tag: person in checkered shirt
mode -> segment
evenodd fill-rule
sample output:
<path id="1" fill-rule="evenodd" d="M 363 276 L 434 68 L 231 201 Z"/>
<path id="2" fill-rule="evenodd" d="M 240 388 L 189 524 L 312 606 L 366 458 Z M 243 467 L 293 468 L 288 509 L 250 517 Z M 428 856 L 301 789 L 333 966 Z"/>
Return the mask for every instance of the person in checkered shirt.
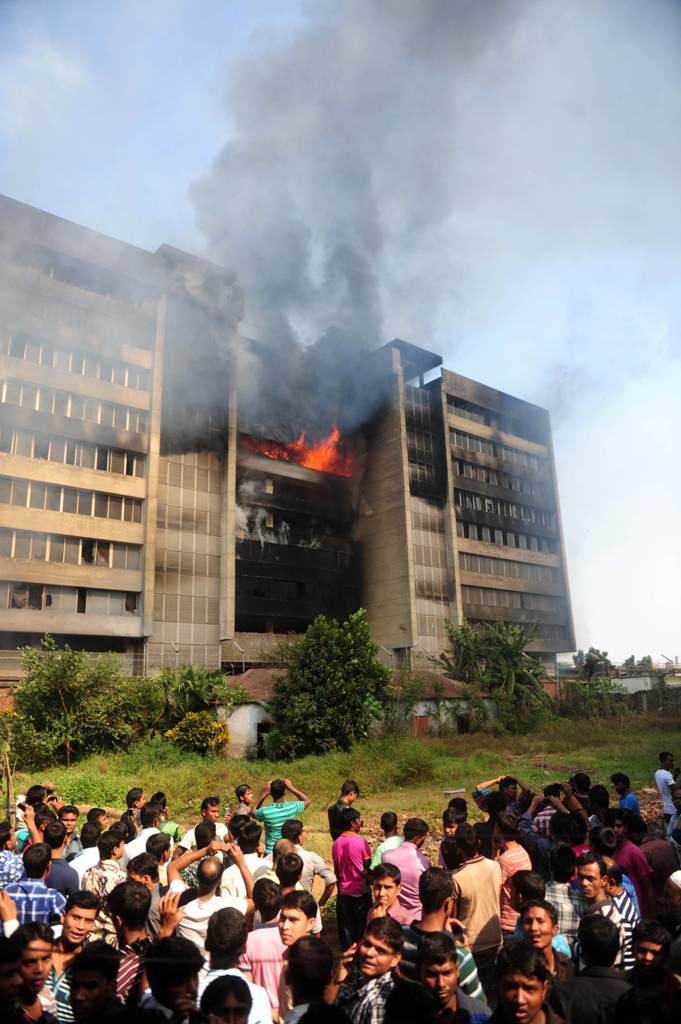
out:
<path id="1" fill-rule="evenodd" d="M 15 904 L 17 919 L 20 925 L 28 923 L 41 923 L 50 924 L 59 922 L 66 906 L 66 899 L 61 893 L 46 886 L 45 881 L 51 862 L 51 849 L 46 843 L 36 843 L 25 850 L 23 857 L 25 877 L 17 882 L 11 883 L 5 887 L 5 891 Z"/>

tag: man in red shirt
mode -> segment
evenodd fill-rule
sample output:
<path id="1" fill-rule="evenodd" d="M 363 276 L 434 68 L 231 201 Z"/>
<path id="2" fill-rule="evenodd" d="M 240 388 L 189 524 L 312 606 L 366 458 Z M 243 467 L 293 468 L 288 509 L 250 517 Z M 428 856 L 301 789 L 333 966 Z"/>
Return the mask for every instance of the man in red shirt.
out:
<path id="1" fill-rule="evenodd" d="M 607 823 L 614 831 L 617 842 L 616 848 L 612 855 L 613 859 L 620 867 L 623 873 L 629 877 L 635 888 L 642 916 L 653 916 L 655 912 L 655 899 L 652 882 L 652 869 L 644 853 L 633 843 L 627 837 L 629 813 L 626 809 L 608 811 Z"/>
<path id="2" fill-rule="evenodd" d="M 338 884 L 338 893 L 336 903 L 339 940 L 342 950 L 346 950 L 361 938 L 365 931 L 367 918 L 371 903 L 367 882 L 371 854 L 371 850 L 366 840 L 359 834 L 363 824 L 360 813 L 350 806 L 341 811 L 339 818 L 343 831 L 334 842 L 332 846 L 332 857 Z"/>

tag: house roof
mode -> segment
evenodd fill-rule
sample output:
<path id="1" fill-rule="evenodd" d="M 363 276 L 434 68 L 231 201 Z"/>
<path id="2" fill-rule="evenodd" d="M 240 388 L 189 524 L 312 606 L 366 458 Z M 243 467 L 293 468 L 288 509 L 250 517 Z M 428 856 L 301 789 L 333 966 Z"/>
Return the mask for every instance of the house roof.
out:
<path id="1" fill-rule="evenodd" d="M 272 699 L 274 691 L 274 674 L 281 674 L 281 669 L 265 668 L 253 668 L 233 678 L 234 685 L 243 687 L 249 695 L 248 702 L 266 702 Z"/>
<path id="2" fill-rule="evenodd" d="M 421 700 L 448 699 L 460 699 L 465 697 L 465 687 L 463 683 L 437 672 L 421 669 L 417 669 L 412 672 L 413 679 L 422 687 Z M 395 683 L 399 683 L 399 673 L 393 673 Z"/>

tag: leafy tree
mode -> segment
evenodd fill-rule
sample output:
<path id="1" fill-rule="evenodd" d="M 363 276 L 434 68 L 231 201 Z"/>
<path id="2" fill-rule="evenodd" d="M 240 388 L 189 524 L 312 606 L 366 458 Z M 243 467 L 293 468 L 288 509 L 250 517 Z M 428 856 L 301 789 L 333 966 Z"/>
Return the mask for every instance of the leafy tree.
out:
<path id="1" fill-rule="evenodd" d="M 630 669 L 635 667 L 636 663 L 635 655 L 632 655 L 626 658 L 622 664 L 622 667 Z"/>
<path id="2" fill-rule="evenodd" d="M 360 609 L 341 622 L 319 615 L 303 636 L 291 638 L 280 647 L 279 657 L 286 674 L 277 678 L 271 708 L 275 724 L 269 746 L 276 755 L 290 758 L 338 749 L 347 751 L 353 742 L 365 736 L 372 721 L 380 717 L 390 673 L 377 658 L 378 648 L 371 636 L 364 609 Z"/>
<path id="3" fill-rule="evenodd" d="M 585 655 L 582 649 L 572 656 L 575 667 L 579 669 L 582 678 L 589 679 L 596 675 L 603 675 L 607 673 L 607 669 L 612 664 L 608 657 L 608 652 L 600 650 L 594 647 L 590 647 Z"/>
<path id="4" fill-rule="evenodd" d="M 652 669 L 653 667 L 652 657 L 649 655 L 645 655 L 636 663 L 636 667 L 641 668 L 648 669 Z"/>
<path id="5" fill-rule="evenodd" d="M 486 690 L 495 701 L 500 720 L 509 731 L 518 732 L 529 731 L 540 717 L 550 713 L 550 702 L 543 685 L 546 674 L 540 662 L 527 654 L 526 649 L 534 634 L 534 629 L 526 630 L 523 625 L 499 621 L 483 628 L 475 627 L 464 620 L 459 626 L 447 625 L 452 648 L 450 653 L 444 652 L 440 657 L 447 674 L 466 684 L 468 696 L 474 707 L 480 709 L 481 693 Z"/>

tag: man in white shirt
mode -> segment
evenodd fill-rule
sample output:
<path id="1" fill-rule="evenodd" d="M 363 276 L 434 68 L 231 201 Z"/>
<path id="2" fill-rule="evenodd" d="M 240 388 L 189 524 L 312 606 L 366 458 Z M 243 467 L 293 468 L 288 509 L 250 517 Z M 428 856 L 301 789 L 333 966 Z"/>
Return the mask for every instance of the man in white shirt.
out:
<path id="1" fill-rule="evenodd" d="M 215 823 L 215 832 L 216 838 L 222 842 L 226 841 L 227 835 L 227 827 L 219 821 L 220 804 L 219 797 L 215 796 L 210 796 L 203 799 L 200 807 L 201 819 L 208 822 Z M 179 845 L 183 850 L 196 850 L 195 828 L 190 828 L 184 835 Z"/>
<path id="2" fill-rule="evenodd" d="M 214 912 L 224 908 L 234 908 L 243 914 L 252 913 L 254 909 L 252 898 L 253 880 L 240 849 L 236 846 L 214 841 L 204 850 L 191 851 L 170 862 L 168 866 L 169 892 L 185 891 L 186 886 L 178 873 L 195 860 L 200 860 L 196 871 L 198 896 L 184 904 L 184 913 L 176 929 L 177 934 L 192 941 L 204 956 L 208 922 Z M 234 860 L 241 868 L 247 894 L 246 898 L 218 896 L 223 868 L 222 858 L 211 854 L 220 851 L 229 852 Z"/>
<path id="3" fill-rule="evenodd" d="M 125 845 L 125 851 L 120 865 L 125 868 L 128 862 L 138 855 L 145 852 L 147 840 L 150 836 L 159 833 L 162 816 L 162 809 L 159 804 L 147 803 L 140 809 L 140 818 L 141 830 L 136 837 Z"/>
<path id="4" fill-rule="evenodd" d="M 199 1001 L 205 990 L 216 978 L 230 975 L 242 978 L 248 986 L 253 1000 L 247 1024 L 271 1024 L 272 1014 L 269 999 L 266 991 L 263 987 L 248 980 L 238 968 L 239 960 L 245 949 L 248 935 L 248 925 L 244 916 L 235 909 L 227 908 L 215 912 L 208 923 L 206 949 L 210 957 L 210 970 L 200 981 L 198 997 Z"/>
<path id="5" fill-rule="evenodd" d="M 99 861 L 99 853 L 97 845 L 97 841 L 101 833 L 101 829 L 97 824 L 86 821 L 81 831 L 81 842 L 83 846 L 83 851 L 70 861 L 70 866 L 78 873 L 79 884 L 82 884 L 83 876 L 88 869 L 95 866 Z"/>
<path id="6" fill-rule="evenodd" d="M 272 860 L 260 856 L 258 850 L 262 834 L 262 828 L 257 822 L 251 821 L 242 828 L 236 841 L 244 856 L 244 861 L 255 881 L 259 875 L 259 868 L 268 871 L 272 869 Z M 237 864 L 233 864 L 223 871 L 220 892 L 221 896 L 232 896 L 246 898 L 247 893 L 241 870 Z"/>
<path id="7" fill-rule="evenodd" d="M 303 868 L 300 880 L 301 887 L 312 894 L 315 877 L 320 877 L 325 887 L 321 897 L 317 900 L 320 912 L 332 894 L 336 885 L 336 876 L 319 854 L 304 848 L 305 836 L 303 822 L 297 819 L 291 819 L 282 825 L 282 838 L 287 839 L 294 844 L 294 852 L 300 856 L 303 862 Z"/>
<path id="8" fill-rule="evenodd" d="M 668 824 L 671 817 L 676 811 L 672 798 L 671 791 L 678 774 L 678 769 L 674 770 L 674 754 L 665 751 L 659 754 L 660 767 L 655 774 L 655 782 L 661 797 L 663 806 L 662 810 L 665 823 Z"/>

